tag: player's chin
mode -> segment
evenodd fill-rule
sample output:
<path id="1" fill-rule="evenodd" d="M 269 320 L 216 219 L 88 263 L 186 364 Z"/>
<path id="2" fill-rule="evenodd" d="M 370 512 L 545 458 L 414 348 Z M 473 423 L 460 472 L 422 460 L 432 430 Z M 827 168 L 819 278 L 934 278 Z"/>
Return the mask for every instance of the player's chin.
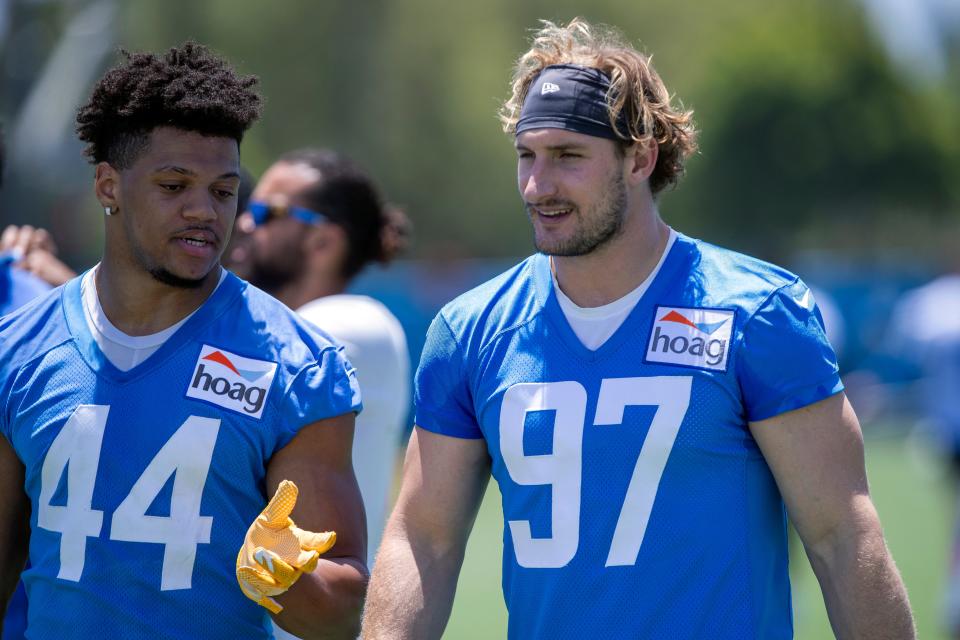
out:
<path id="1" fill-rule="evenodd" d="M 151 270 L 151 275 L 160 282 L 176 288 L 193 289 L 203 286 L 209 278 L 218 276 L 219 261 L 215 259 L 212 263 L 201 265 L 169 265 Z"/>
<path id="2" fill-rule="evenodd" d="M 562 256 L 575 255 L 570 253 L 570 247 L 571 243 L 569 238 L 555 233 L 543 232 L 538 231 L 535 235 L 534 241 L 536 249 L 541 253 L 548 255 Z"/>

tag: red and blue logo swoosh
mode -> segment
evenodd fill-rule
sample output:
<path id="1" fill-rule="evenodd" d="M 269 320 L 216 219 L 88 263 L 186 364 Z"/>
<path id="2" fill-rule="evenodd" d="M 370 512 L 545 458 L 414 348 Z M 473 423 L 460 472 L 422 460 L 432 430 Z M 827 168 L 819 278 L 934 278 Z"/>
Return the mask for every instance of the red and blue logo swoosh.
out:
<path id="1" fill-rule="evenodd" d="M 705 322 L 695 323 L 683 315 L 674 310 L 672 310 L 659 320 L 662 322 L 673 322 L 694 328 L 703 333 L 711 335 L 728 322 L 729 318 L 725 318 L 721 321 L 709 323 Z"/>
<path id="2" fill-rule="evenodd" d="M 220 351 L 214 351 L 201 359 L 217 363 L 227 368 L 237 375 L 242 377 L 251 383 L 263 376 L 268 370 L 257 371 L 238 369 L 230 359 Z"/>

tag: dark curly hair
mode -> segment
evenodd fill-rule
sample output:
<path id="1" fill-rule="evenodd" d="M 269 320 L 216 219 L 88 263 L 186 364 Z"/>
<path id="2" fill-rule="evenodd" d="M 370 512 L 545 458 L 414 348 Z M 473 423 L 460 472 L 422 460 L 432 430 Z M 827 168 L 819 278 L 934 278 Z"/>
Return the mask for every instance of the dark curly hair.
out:
<path id="1" fill-rule="evenodd" d="M 388 263 L 405 248 L 411 232 L 411 224 L 404 211 L 399 207 L 384 202 L 378 189 L 371 178 L 361 167 L 337 152 L 328 149 L 307 148 L 285 153 L 277 161 L 283 163 L 305 165 L 320 173 L 320 179 L 302 194 L 309 207 L 327 216 L 331 222 L 342 227 L 347 235 L 348 251 L 340 270 L 343 278 L 349 281 L 371 262 Z"/>
<path id="2" fill-rule="evenodd" d="M 240 142 L 244 133 L 260 115 L 261 98 L 253 88 L 259 80 L 254 76 L 239 76 L 227 63 L 204 46 L 194 42 L 188 42 L 163 54 L 121 52 L 125 61 L 107 72 L 95 86 L 88 103 L 79 110 L 77 117 L 77 134 L 87 145 L 85 153 L 93 163 L 106 162 L 119 169 L 128 168 L 147 144 L 149 133 L 158 126 L 170 126 L 208 136 L 227 137 Z"/>

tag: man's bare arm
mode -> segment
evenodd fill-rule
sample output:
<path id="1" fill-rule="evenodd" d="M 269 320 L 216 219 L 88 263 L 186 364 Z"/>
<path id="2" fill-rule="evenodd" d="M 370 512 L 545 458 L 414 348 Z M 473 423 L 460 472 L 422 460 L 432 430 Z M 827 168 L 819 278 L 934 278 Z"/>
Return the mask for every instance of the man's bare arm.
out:
<path id="1" fill-rule="evenodd" d="M 0 497 L 0 546 L 0 612 L 5 611 L 9 599 L 16 587 L 27 556 L 29 536 L 29 502 L 24 490 L 24 468 L 6 438 L 0 436 Z M 2 616 L 0 616 L 0 631 L 2 631 Z"/>
<path id="2" fill-rule="evenodd" d="M 455 438 L 436 434 L 417 427 L 411 437 L 405 461 L 403 483 L 397 504 L 390 518 L 375 564 L 365 613 L 362 637 L 366 639 L 407 639 L 426 640 L 441 637 L 450 613 L 467 540 L 475 520 L 490 474 L 490 464 L 485 440 Z"/>
<path id="3" fill-rule="evenodd" d="M 855 413 L 844 395 L 840 393 L 812 405 L 765 420 L 751 423 L 750 427 L 775 477 L 791 518 L 799 533 L 821 587 L 832 627 L 838 639 L 915 639 L 915 628 L 905 588 L 885 542 L 878 516 L 869 494 L 865 468 L 862 434 Z"/>
<path id="4" fill-rule="evenodd" d="M 267 495 L 272 497 L 282 479 L 292 480 L 299 488 L 299 498 L 291 516 L 298 527 L 312 531 L 336 531 L 337 540 L 333 548 L 321 557 L 315 570 L 302 576 L 286 593 L 275 598 L 285 609 L 274 618 L 282 628 L 302 638 L 356 638 L 359 631 L 360 617 L 368 576 L 366 565 L 366 525 L 362 501 L 353 470 L 351 455 L 355 414 L 350 413 L 319 421 L 300 430 L 293 440 L 270 460 L 267 471 Z"/>

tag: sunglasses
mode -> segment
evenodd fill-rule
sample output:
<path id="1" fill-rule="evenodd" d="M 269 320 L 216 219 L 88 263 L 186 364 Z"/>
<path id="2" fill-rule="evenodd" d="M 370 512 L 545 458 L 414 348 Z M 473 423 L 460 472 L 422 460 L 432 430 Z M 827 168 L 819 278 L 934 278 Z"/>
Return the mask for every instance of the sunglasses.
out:
<path id="1" fill-rule="evenodd" d="M 273 205 L 263 202 L 252 201 L 248 205 L 247 210 L 251 215 L 256 226 L 261 226 L 274 219 L 290 217 L 311 225 L 318 225 L 329 221 L 328 216 L 312 210 L 300 207 L 286 205 L 282 206 Z"/>

